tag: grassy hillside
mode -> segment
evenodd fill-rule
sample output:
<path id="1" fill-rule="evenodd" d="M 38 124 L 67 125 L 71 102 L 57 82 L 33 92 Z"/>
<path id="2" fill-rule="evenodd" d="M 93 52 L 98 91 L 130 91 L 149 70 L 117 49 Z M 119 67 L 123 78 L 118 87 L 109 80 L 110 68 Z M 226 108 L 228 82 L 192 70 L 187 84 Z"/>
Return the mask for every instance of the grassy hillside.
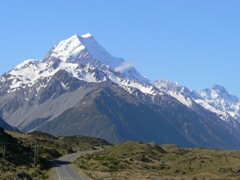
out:
<path id="1" fill-rule="evenodd" d="M 231 179 L 240 179 L 238 172 L 240 172 L 240 151 L 221 151 L 198 148 L 188 149 L 179 147 L 175 145 L 167 145 L 159 146 L 153 143 L 144 144 L 140 142 L 125 142 L 123 144 L 109 148 L 101 152 L 89 155 L 84 155 L 75 160 L 75 164 L 82 169 L 84 169 L 86 173 L 94 179 L 164 179 L 195 180 L 220 179 L 224 180 Z"/>
<path id="2" fill-rule="evenodd" d="M 4 179 L 8 180 L 13 178 L 15 174 L 23 171 L 28 173 L 35 179 L 48 179 L 45 175 L 46 170 L 50 168 L 53 160 L 54 160 L 65 154 L 74 152 L 99 148 L 110 144 L 102 139 L 91 138 L 82 136 L 62 137 L 55 137 L 51 135 L 44 133 L 38 132 L 34 132 L 29 134 L 25 134 L 16 132 L 8 131 L 4 131 L 0 128 L 0 171 L 1 169 L 0 179 Z M 36 167 L 34 167 L 34 149 L 36 142 L 40 148 L 36 148 L 37 152 L 39 149 L 39 158 L 36 158 Z M 3 161 L 3 147 L 6 143 L 6 150 L 5 161 Z"/>
<path id="3" fill-rule="evenodd" d="M 103 151 L 92 154 L 87 154 L 82 156 L 75 160 L 75 164 L 80 168 L 84 170 L 87 175 L 94 179 L 154 179 L 201 180 L 220 179 L 224 180 L 231 179 L 240 179 L 240 151 L 214 150 L 199 148 L 181 148 L 175 145 L 164 145 L 160 146 L 154 143 L 132 142 L 128 141 L 122 144 L 114 146 L 109 146 L 109 143 L 101 139 L 80 136 L 64 137 L 56 137 L 45 133 L 37 132 L 26 134 L 9 131 L 2 131 L 0 128 L 0 179 L 12 179 L 16 174 L 23 171 L 31 175 L 35 179 L 47 179 L 46 172 L 51 166 L 51 162 L 63 155 L 69 153 L 88 150 L 92 149 L 96 149 L 107 146 Z M 33 166 L 34 160 L 34 146 L 36 142 L 39 144 L 39 156 L 36 167 Z M 2 158 L 4 144 L 6 144 L 6 157 L 4 162 Z"/>

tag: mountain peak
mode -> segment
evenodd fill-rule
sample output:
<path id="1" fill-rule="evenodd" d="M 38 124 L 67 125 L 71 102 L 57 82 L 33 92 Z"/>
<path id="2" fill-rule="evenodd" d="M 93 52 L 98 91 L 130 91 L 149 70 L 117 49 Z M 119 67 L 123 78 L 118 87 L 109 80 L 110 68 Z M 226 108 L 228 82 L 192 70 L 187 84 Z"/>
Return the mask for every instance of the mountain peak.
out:
<path id="1" fill-rule="evenodd" d="M 67 39 L 61 41 L 52 48 L 44 58 L 43 61 L 48 61 L 54 59 L 58 59 L 62 61 L 69 62 L 88 64 L 89 63 L 98 63 L 108 66 L 113 69 L 121 65 L 124 61 L 123 59 L 114 57 L 103 48 L 94 38 L 92 34 L 88 33 L 85 34 L 80 36 L 76 34 Z"/>
<path id="2" fill-rule="evenodd" d="M 69 38 L 61 41 L 52 48 L 44 59 L 44 61 L 46 61 L 50 60 L 54 58 L 55 59 L 59 59 L 63 61 L 68 61 L 69 58 L 80 52 L 85 49 L 84 44 L 83 46 L 80 40 L 80 38 L 78 35 L 74 35 Z"/>
<path id="3" fill-rule="evenodd" d="M 212 86 L 212 90 L 217 92 L 220 93 L 228 93 L 224 86 L 218 85 L 216 84 Z"/>
<path id="4" fill-rule="evenodd" d="M 161 89 L 164 90 L 171 90 L 169 89 L 173 90 L 176 90 L 182 87 L 176 82 L 172 82 L 168 80 L 159 80 L 154 82 L 155 86 L 156 86 Z"/>
<path id="5" fill-rule="evenodd" d="M 234 95 L 227 91 L 225 87 L 220 85 L 213 85 L 211 89 L 206 89 L 199 91 L 199 94 L 205 99 L 212 100 L 221 99 L 225 101 L 232 101 L 230 102 L 238 103 L 239 101 L 238 97 Z"/>

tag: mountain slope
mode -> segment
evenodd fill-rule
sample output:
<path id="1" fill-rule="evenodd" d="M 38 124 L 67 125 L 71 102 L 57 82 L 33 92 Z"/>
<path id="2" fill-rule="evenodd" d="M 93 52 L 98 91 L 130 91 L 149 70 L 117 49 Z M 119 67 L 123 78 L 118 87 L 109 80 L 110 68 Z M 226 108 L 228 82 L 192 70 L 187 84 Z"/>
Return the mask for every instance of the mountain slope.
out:
<path id="1" fill-rule="evenodd" d="M 101 137 L 113 143 L 118 143 L 129 139 L 134 140 L 140 140 L 147 141 L 151 140 L 158 141 L 163 141 L 161 132 L 153 126 L 163 126 L 164 122 L 162 123 L 158 122 L 159 117 L 157 113 L 137 99 L 137 98 L 129 94 L 123 89 L 111 83 L 103 83 L 97 86 L 93 91 L 88 93 L 76 106 L 64 112 L 57 118 L 42 125 L 38 130 L 55 133 L 57 135 L 77 133 L 98 137 Z M 62 130 L 61 126 L 65 126 L 70 123 L 69 127 Z M 192 144 L 181 140 L 187 145 Z M 172 135 L 177 134 L 172 131 Z M 173 136 L 171 141 L 174 141 Z M 178 142 L 177 138 L 175 142 Z"/>
<path id="2" fill-rule="evenodd" d="M 98 85 L 90 92 L 74 107 L 64 112 L 54 119 L 40 126 L 37 130 L 48 132 L 57 135 L 64 135 L 62 134 L 73 135 L 79 133 L 85 135 L 104 138 L 113 143 L 119 143 L 128 140 L 132 140 L 136 141 L 141 140 L 145 142 L 154 141 L 158 143 L 172 143 L 179 144 L 186 147 L 200 146 L 216 148 L 229 148 L 238 146 L 239 141 L 231 137 L 240 135 L 237 130 L 232 130 L 227 123 L 223 122 L 214 114 L 202 108 L 201 113 L 190 110 L 177 101 L 167 96 L 155 96 L 155 103 L 151 101 L 151 96 L 148 97 L 140 91 L 136 90 L 138 95 L 130 95 L 125 90 L 118 87 L 117 85 L 105 82 Z M 150 107 L 147 103 L 152 102 Z"/>
<path id="3" fill-rule="evenodd" d="M 222 121 L 219 115 L 200 104 L 196 99 L 200 99 L 205 102 L 201 94 L 175 84 L 159 83 L 152 84 L 133 67 L 128 65 L 128 63 L 122 59 L 111 56 L 90 34 L 81 36 L 75 35 L 56 44 L 42 60 L 29 60 L 25 61 L 7 73 L 0 77 L 0 115 L 11 125 L 13 125 L 24 131 L 28 132 L 39 130 L 57 135 L 84 135 L 103 138 L 113 143 L 119 143 L 126 140 L 143 141 L 154 141 L 160 143 L 173 143 L 187 147 L 199 146 L 203 147 L 220 148 L 228 148 L 235 149 L 240 147 L 239 121 Z"/>
<path id="4" fill-rule="evenodd" d="M 5 121 L 0 117 L 0 127 L 7 130 L 16 130 L 18 129 L 14 128 L 11 126 Z"/>

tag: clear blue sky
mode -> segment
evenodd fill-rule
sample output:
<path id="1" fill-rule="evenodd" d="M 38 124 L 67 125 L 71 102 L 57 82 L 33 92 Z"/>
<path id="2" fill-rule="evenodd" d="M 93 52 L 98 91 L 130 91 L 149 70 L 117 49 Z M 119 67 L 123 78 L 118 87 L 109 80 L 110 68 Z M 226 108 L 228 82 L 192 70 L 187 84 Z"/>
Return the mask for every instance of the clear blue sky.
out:
<path id="1" fill-rule="evenodd" d="M 90 32 L 100 44 L 114 56 L 121 57 L 130 62 L 144 75 L 152 80 L 165 79 L 178 82 L 192 89 L 202 89 L 217 84 L 223 85 L 232 93 L 240 96 L 240 0 L 234 0 L 121 0 L 117 1 L 113 0 L 43 0 L 39 1 L 27 0 L 22 1 L 18 0 L 9 0 L 5 1 L 0 1 L 0 70 L 0 74 L 7 72 L 25 59 L 32 58 L 41 59 L 54 44 L 75 34 L 83 34 Z"/>

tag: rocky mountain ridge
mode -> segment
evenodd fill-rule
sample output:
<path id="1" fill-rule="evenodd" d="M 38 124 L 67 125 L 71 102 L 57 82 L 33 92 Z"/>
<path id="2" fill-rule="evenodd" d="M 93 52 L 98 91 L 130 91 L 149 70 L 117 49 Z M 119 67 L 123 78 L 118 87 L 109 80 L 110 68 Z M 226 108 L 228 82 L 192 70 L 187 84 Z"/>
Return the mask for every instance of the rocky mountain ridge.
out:
<path id="1" fill-rule="evenodd" d="M 240 122 L 240 99 L 236 96 L 228 92 L 224 87 L 219 85 L 215 85 L 211 88 L 198 91 L 188 89 L 187 87 L 182 86 L 175 82 L 176 83 L 165 80 L 166 81 L 162 80 L 163 81 L 155 81 L 154 83 L 156 87 L 174 97 L 187 106 L 191 108 L 192 104 L 193 101 L 208 110 L 218 115 L 218 117 L 224 121 L 230 121 L 232 120 Z"/>

